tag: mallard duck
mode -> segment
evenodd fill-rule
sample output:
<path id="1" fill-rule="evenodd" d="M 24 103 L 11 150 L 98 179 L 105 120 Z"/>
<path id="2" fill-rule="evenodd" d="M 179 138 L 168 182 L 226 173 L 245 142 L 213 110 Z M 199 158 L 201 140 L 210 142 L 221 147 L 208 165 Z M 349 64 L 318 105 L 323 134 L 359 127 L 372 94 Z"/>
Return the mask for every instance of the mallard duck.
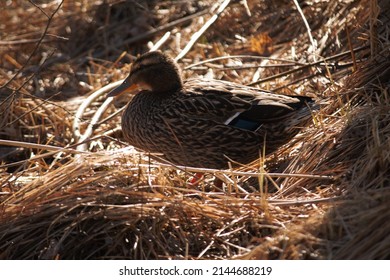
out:
<path id="1" fill-rule="evenodd" d="M 159 51 L 153 51 L 140 56 L 132 64 L 130 73 L 123 83 L 108 94 L 109 98 L 125 92 L 131 92 L 135 94 L 128 104 L 122 116 L 122 131 L 128 143 L 141 150 L 152 153 L 160 153 L 167 160 L 176 165 L 220 169 L 228 168 L 228 162 L 234 164 L 246 164 L 258 158 L 264 144 L 266 153 L 270 153 L 290 140 L 311 117 L 310 107 L 313 102 L 312 98 L 300 96 L 288 96 L 267 92 L 256 88 L 221 80 L 193 78 L 183 81 L 180 69 L 173 59 Z"/>

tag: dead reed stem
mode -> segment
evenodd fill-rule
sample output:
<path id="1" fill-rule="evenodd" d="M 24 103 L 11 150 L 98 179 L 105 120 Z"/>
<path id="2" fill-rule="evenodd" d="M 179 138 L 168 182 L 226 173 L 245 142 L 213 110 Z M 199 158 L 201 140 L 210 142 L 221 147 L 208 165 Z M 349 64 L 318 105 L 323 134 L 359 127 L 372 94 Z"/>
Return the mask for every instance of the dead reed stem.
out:
<path id="1" fill-rule="evenodd" d="M 305 6 L 289 1 L 270 3 L 261 1 L 155 1 L 107 1 L 51 1 L 43 5 L 29 1 L 6 1 L 0 20 L 0 81 L 0 259 L 333 259 L 386 259 L 390 257 L 389 225 L 390 111 L 389 82 L 390 73 L 389 0 L 317 1 Z M 314 96 L 321 109 L 313 115 L 313 123 L 302 129 L 301 133 L 274 153 L 246 166 L 227 170 L 214 170 L 174 166 L 161 160 L 160 155 L 151 155 L 135 150 L 122 141 L 117 111 L 103 95 L 123 81 L 135 56 L 157 47 L 174 57 L 178 51 L 185 77 L 213 74 L 214 78 L 261 86 L 266 90 L 295 95 Z M 206 173 L 197 186 L 187 184 L 194 172 Z M 223 181 L 222 187 L 215 183 L 215 177 Z M 310 59 L 315 48 L 317 62 Z"/>

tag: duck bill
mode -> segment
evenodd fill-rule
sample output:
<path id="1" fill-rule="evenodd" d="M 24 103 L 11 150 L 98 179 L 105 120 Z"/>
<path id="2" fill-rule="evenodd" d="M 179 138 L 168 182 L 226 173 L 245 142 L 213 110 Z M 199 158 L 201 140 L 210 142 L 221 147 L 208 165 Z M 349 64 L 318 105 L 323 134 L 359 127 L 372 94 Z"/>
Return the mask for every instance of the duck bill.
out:
<path id="1" fill-rule="evenodd" d="M 136 84 L 131 84 L 126 81 L 125 80 L 122 84 L 117 87 L 107 94 L 107 97 L 116 97 L 125 93 L 133 93 L 138 90 L 138 85 Z"/>

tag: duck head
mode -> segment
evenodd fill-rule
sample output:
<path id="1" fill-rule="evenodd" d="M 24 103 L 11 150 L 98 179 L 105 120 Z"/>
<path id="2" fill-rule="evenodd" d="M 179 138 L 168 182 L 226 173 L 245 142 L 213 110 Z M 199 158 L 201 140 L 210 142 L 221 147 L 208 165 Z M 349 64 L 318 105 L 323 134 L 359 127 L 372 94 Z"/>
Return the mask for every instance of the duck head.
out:
<path id="1" fill-rule="evenodd" d="M 121 85 L 110 92 L 107 96 L 110 97 L 116 96 L 126 92 L 137 93 L 141 91 L 148 91 L 154 93 L 174 93 L 182 88 L 182 80 L 179 67 L 173 59 L 159 51 L 154 51 L 145 54 L 137 58 L 132 64 L 130 73 Z"/>

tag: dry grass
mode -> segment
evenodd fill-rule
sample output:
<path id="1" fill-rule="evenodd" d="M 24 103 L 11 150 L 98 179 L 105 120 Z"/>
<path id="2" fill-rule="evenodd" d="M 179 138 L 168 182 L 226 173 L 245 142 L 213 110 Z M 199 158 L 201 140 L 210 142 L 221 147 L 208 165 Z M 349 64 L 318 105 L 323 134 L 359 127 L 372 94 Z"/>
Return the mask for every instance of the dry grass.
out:
<path id="1" fill-rule="evenodd" d="M 118 110 L 109 105 L 84 140 L 82 136 L 104 100 L 104 95 L 86 103 L 87 97 L 106 84 L 124 78 L 134 56 L 145 51 L 166 34 L 159 48 L 173 56 L 179 55 L 191 38 L 218 10 L 213 1 L 104 1 L 73 1 L 57 1 L 34 1 L 11 1 L 2 12 L 0 48 L 0 161 L 0 259 L 327 259 L 388 259 L 390 255 L 390 205 L 390 99 L 389 92 L 390 78 L 389 2 L 372 0 L 299 2 L 305 19 L 292 1 L 278 1 L 270 6 L 266 1 L 232 1 L 180 61 L 186 76 L 213 74 L 216 78 L 254 84 L 281 93 L 315 96 L 321 108 L 313 114 L 313 124 L 267 159 L 239 169 L 226 171 L 208 170 L 206 178 L 196 189 L 185 183 L 195 170 L 179 168 L 155 161 L 120 142 L 119 116 L 100 121 Z M 246 57 L 215 60 L 206 59 L 238 54 Z M 223 179 L 223 190 L 214 185 L 213 177 Z M 74 123 L 77 109 L 82 113 L 75 128 Z M 76 145 L 82 138 L 87 145 Z M 81 104 L 88 105 L 85 110 L 80 110 Z M 56 147 L 67 147 L 59 153 Z"/>

